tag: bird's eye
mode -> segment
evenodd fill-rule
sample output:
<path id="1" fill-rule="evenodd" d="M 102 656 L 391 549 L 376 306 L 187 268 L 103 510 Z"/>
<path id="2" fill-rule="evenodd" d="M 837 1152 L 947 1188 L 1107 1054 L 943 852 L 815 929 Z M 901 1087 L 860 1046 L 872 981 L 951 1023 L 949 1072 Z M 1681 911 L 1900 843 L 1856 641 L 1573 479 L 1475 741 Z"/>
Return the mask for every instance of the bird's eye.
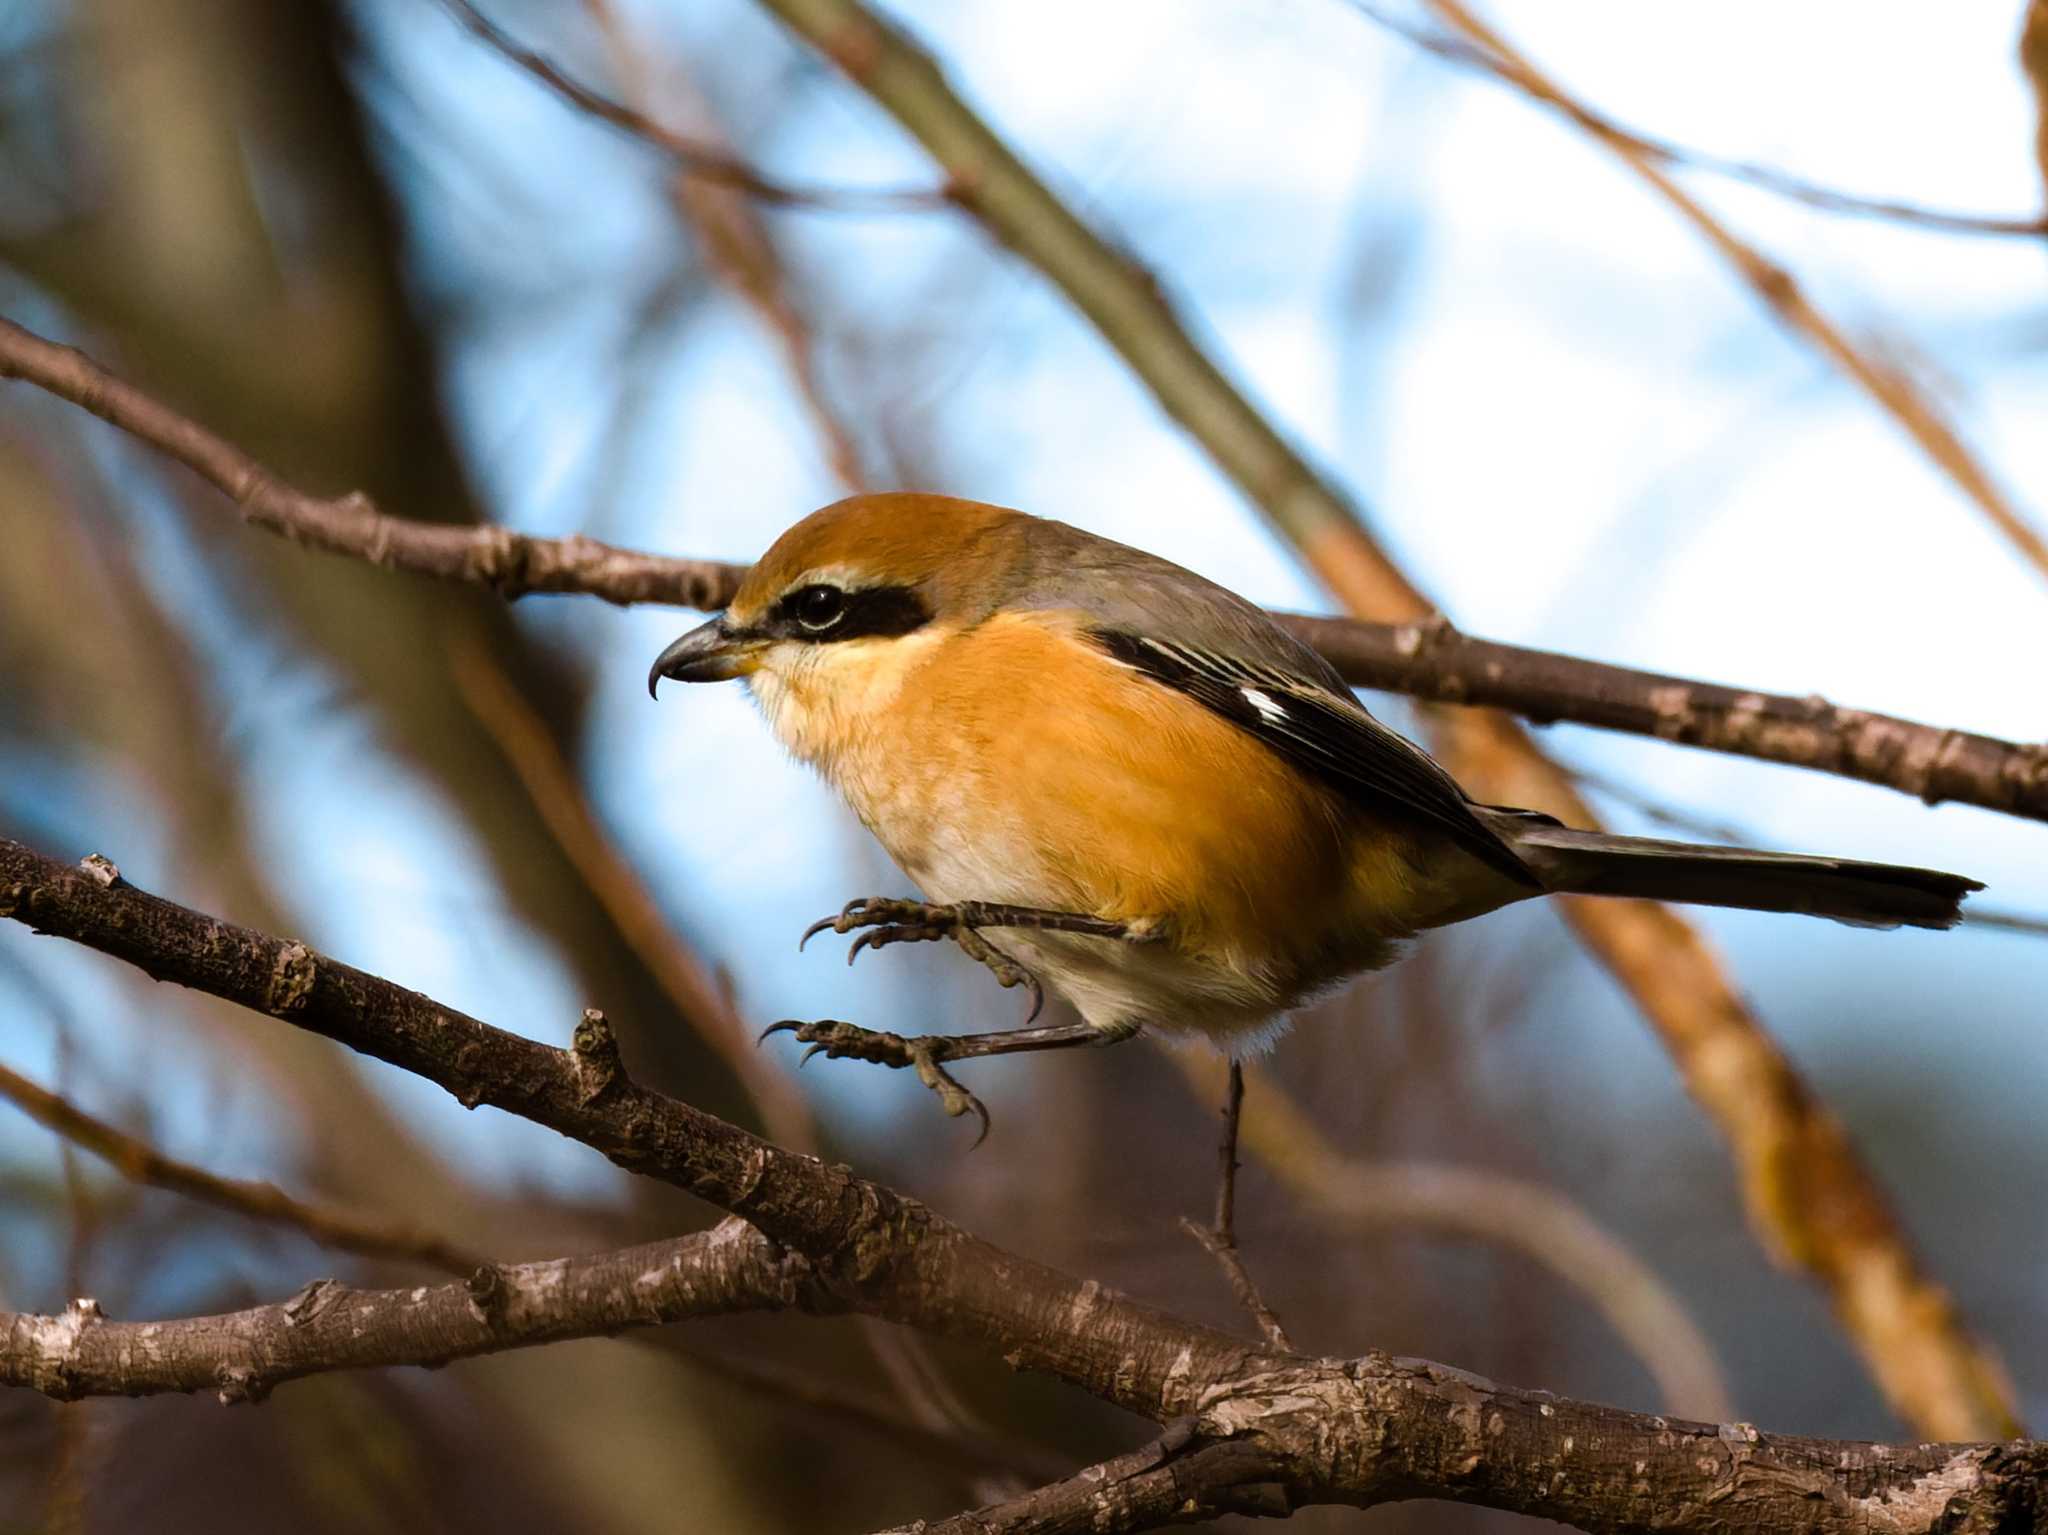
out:
<path id="1" fill-rule="evenodd" d="M 790 608 L 799 623 L 808 630 L 821 631 L 830 628 L 845 615 L 845 593 L 836 586 L 818 584 L 801 588 L 790 600 Z"/>

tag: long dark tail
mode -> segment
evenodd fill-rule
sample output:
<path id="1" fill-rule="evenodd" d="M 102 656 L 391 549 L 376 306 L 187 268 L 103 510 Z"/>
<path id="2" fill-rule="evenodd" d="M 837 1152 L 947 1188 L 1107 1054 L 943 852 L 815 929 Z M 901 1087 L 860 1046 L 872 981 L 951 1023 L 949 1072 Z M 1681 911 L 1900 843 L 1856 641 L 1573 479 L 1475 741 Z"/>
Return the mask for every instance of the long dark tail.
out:
<path id="1" fill-rule="evenodd" d="M 1496 812 L 1489 818 L 1551 892 L 1637 897 L 1676 902 L 1815 915 L 1858 926 L 1948 928 L 1960 921 L 1962 899 L 1983 885 L 1968 877 L 1918 868 L 1825 857 L 1699 845 L 1572 830 L 1536 818 Z"/>

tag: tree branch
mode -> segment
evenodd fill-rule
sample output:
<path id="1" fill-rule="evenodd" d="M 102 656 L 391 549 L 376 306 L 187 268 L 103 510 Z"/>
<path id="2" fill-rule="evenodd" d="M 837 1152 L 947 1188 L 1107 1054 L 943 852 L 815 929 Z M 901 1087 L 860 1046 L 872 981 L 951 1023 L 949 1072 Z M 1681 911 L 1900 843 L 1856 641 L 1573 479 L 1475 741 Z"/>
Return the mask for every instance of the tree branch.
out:
<path id="1" fill-rule="evenodd" d="M 0 1379 L 53 1394 L 214 1389 L 233 1402 L 315 1369 L 425 1362 L 714 1312 L 773 1306 L 860 1310 L 997 1349 L 1010 1364 L 1051 1374 L 1173 1429 L 1154 1448 L 941 1528 L 988 1531 L 1139 1530 L 1188 1517 L 1185 1506 L 1277 1512 L 1314 1502 L 1360 1505 L 1437 1496 L 1564 1520 L 1589 1531 L 1762 1529 L 1837 1532 L 2027 1529 L 2048 1524 L 2048 1445 L 1877 1446 L 1766 1435 L 1744 1425 L 1697 1425 L 1502 1387 L 1442 1366 L 1374 1354 L 1350 1361 L 1304 1360 L 1188 1323 L 982 1242 L 896 1192 L 778 1148 L 629 1080 L 600 1017 L 588 1014 L 569 1052 L 524 1040 L 306 948 L 204 916 L 133 888 L 103 859 L 77 870 L 0 839 L 0 913 L 416 1071 L 472 1105 L 489 1103 L 566 1133 L 632 1169 L 676 1184 L 743 1218 L 696 1236 L 589 1258 L 482 1269 L 469 1283 L 405 1292 L 358 1292 L 321 1282 L 280 1306 L 188 1323 L 117 1324 L 81 1300 L 60 1317 L 0 1317 Z"/>
<path id="2" fill-rule="evenodd" d="M 1383 624 L 1295 615 L 1275 615 L 1296 635 L 1322 652 L 1351 683 L 1451 704 L 1498 707 L 1542 723 L 1567 721 L 1846 777 L 1908 793 L 1931 805 L 1951 800 L 2036 820 L 2048 820 L 2048 744 L 2023 744 L 1837 705 L 1821 697 L 1771 694 L 1650 672 L 1470 637 L 1447 623 Z"/>
<path id="3" fill-rule="evenodd" d="M 75 1299 L 61 1316 L 0 1314 L 0 1383 L 29 1387 L 58 1399 L 215 1390 L 224 1403 L 259 1400 L 284 1381 L 332 1370 L 405 1365 L 434 1367 L 470 1356 L 706 1316 L 761 1309 L 837 1310 L 802 1259 L 774 1245 L 742 1220 L 728 1219 L 710 1232 L 595 1255 L 479 1268 L 465 1281 L 401 1290 L 358 1290 L 331 1279 L 316 1280 L 286 1301 L 227 1314 L 145 1323 L 112 1322 L 92 1299 Z"/>
<path id="4" fill-rule="evenodd" d="M 824 1285 L 861 1290 L 875 1315 L 993 1347 L 1016 1366 L 1049 1370 L 1136 1411 L 1175 1417 L 1214 1380 L 1231 1378 L 1273 1352 L 1210 1329 L 1163 1330 L 1158 1312 L 994 1248 L 936 1216 L 919 1203 L 810 1157 L 786 1151 L 628 1078 L 602 1015 L 588 1014 L 566 1052 L 507 1033 L 417 993 L 290 942 L 208 917 L 137 889 L 97 857 L 85 868 L 64 865 L 0 838 L 0 915 L 123 959 L 156 979 L 173 981 L 272 1016 L 434 1081 L 467 1107 L 489 1104 L 581 1141 L 630 1171 L 666 1181 L 752 1223 L 773 1240 L 812 1260 Z"/>
<path id="5" fill-rule="evenodd" d="M 1568 721 L 1857 779 L 1935 802 L 1951 801 L 2048 822 L 2048 745 L 2018 743 L 1831 704 L 1822 699 L 1743 690 L 1471 637 L 1443 620 L 1397 623 L 1276 613 L 1274 618 L 1324 654 L 1351 683 L 1445 703 L 1502 708 L 1541 722 Z M 389 568 L 488 588 L 509 599 L 540 592 L 586 594 L 615 604 L 658 603 L 709 610 L 725 607 L 746 571 L 743 565 L 653 555 L 578 536 L 553 540 L 501 528 L 429 524 L 388 516 L 361 494 L 321 499 L 284 483 L 251 456 L 114 375 L 85 354 L 0 318 L 0 378 L 18 378 L 81 407 L 194 470 L 236 502 L 246 521 L 297 543 Z"/>

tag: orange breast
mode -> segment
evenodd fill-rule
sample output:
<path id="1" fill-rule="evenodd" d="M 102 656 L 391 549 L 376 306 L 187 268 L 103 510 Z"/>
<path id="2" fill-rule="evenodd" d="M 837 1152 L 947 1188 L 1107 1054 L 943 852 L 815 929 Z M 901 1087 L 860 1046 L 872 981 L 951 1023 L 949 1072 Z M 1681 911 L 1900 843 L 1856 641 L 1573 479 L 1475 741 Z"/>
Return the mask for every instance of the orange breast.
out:
<path id="1" fill-rule="evenodd" d="M 921 880 L 951 861 L 986 859 L 975 891 L 947 890 L 945 898 L 976 894 L 1137 923 L 1164 923 L 1176 948 L 1248 969 L 1289 968 L 1289 954 L 1326 947 L 1332 929 L 1354 922 L 1357 818 L 1259 742 L 1187 697 L 1118 664 L 1082 639 L 1062 614 L 1000 616 L 939 646 L 904 682 L 873 745 L 898 762 L 917 761 L 919 772 L 891 777 L 900 803 L 864 817 Z"/>

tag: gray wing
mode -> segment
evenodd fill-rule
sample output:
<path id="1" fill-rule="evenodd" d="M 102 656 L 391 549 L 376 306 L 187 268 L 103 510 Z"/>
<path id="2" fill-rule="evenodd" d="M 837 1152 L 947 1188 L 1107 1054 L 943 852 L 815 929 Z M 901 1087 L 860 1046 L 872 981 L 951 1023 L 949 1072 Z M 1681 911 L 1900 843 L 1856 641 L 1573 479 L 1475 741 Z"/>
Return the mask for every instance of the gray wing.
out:
<path id="1" fill-rule="evenodd" d="M 1541 889 L 1540 882 L 1459 786 L 1427 753 L 1371 716 L 1325 659 L 1277 626 L 1253 603 L 1171 562 L 1058 523 L 1040 521 L 1030 540 L 1017 542 L 1000 601 L 1005 606 L 1076 611 L 1085 614 L 1091 639 L 1111 657 L 1196 700 L 1272 749 L 1285 760 L 1369 813 L 1399 815 L 1424 823 L 1522 886 Z"/>

